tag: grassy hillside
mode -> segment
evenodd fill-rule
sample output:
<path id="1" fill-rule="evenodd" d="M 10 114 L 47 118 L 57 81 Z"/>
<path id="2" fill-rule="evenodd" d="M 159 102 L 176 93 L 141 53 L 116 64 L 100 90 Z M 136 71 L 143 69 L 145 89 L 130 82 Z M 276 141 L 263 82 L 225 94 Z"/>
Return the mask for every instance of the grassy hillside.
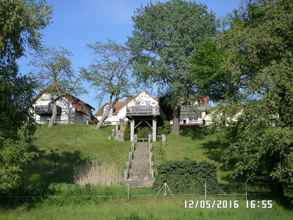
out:
<path id="1" fill-rule="evenodd" d="M 214 139 L 215 137 L 211 135 L 204 138 L 198 139 L 192 139 L 194 138 L 188 136 L 176 135 L 171 134 L 167 136 L 167 143 L 164 147 L 159 142 L 154 145 L 155 157 L 156 162 L 157 164 L 161 163 L 165 161 L 180 160 L 184 160 L 186 159 L 202 161 L 208 161 L 212 162 L 207 156 L 207 149 L 204 148 L 204 144 Z"/>
<path id="2" fill-rule="evenodd" d="M 35 189 L 36 185 L 43 190 L 48 188 L 51 184 L 58 183 L 78 183 L 83 185 L 88 183 L 102 185 L 108 185 L 117 184 L 122 181 L 124 167 L 128 157 L 128 153 L 130 146 L 130 142 L 120 142 L 108 139 L 111 133 L 111 127 L 96 130 L 94 126 L 80 125 L 58 125 L 51 128 L 44 126 L 39 126 L 35 134 L 33 143 L 39 151 L 37 159 L 31 163 L 27 173 L 27 181 L 26 185 L 31 186 L 30 188 Z M 90 164 L 89 161 L 95 161 Z"/>
<path id="3" fill-rule="evenodd" d="M 94 126 L 80 125 L 58 125 L 51 128 L 46 127 L 48 126 L 39 126 L 34 136 L 34 143 L 39 149 L 50 150 L 57 150 L 67 152 L 79 152 L 82 157 L 89 157 L 100 162 L 105 163 L 114 163 L 121 167 L 125 164 L 130 146 L 129 142 L 119 142 L 107 139 L 111 133 L 111 128 L 104 128 L 97 131 Z"/>
<path id="4" fill-rule="evenodd" d="M 167 161 L 186 160 L 207 161 L 217 166 L 218 168 L 217 175 L 218 173 L 218 180 L 222 183 L 227 183 L 225 179 L 226 175 L 230 172 L 224 171 L 219 169 L 221 164 L 213 159 L 212 158 L 209 152 L 209 145 L 214 143 L 213 142 L 219 137 L 217 136 L 221 134 L 214 133 L 216 134 L 202 136 L 201 138 L 194 138 L 190 136 L 177 135 L 171 134 L 167 136 L 167 143 L 164 147 L 160 142 L 155 143 L 153 148 L 154 152 L 154 162 L 156 166 Z"/>

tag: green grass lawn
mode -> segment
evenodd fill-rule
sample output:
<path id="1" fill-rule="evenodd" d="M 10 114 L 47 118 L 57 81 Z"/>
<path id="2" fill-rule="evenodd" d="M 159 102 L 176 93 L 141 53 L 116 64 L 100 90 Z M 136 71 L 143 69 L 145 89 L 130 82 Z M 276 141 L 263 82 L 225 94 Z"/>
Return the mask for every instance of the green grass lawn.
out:
<path id="1" fill-rule="evenodd" d="M 225 179 L 226 176 L 229 172 L 224 171 L 220 169 L 220 163 L 210 158 L 208 149 L 205 145 L 208 143 L 213 143 L 221 134 L 216 133 L 214 134 L 202 136 L 201 138 L 193 138 L 190 136 L 177 135 L 171 134 L 167 136 L 167 143 L 164 147 L 160 142 L 155 143 L 153 148 L 154 154 L 154 165 L 158 165 L 167 161 L 186 160 L 206 161 L 212 163 L 218 167 L 217 174 L 219 182 L 224 184 L 227 183 Z"/>
<path id="2" fill-rule="evenodd" d="M 159 142 L 154 145 L 155 154 L 161 154 L 163 154 L 161 156 L 157 158 L 159 163 L 161 162 L 160 160 L 164 161 L 179 160 L 184 160 L 186 159 L 202 161 L 210 161 L 207 156 L 206 153 L 206 149 L 204 149 L 203 144 L 209 141 L 214 139 L 214 136 L 208 136 L 204 138 L 198 139 L 192 139 L 191 137 L 187 136 L 177 135 L 171 134 L 167 136 L 167 142 L 166 146 L 162 146 Z M 160 147 L 162 151 L 161 153 L 160 152 Z"/>
<path id="3" fill-rule="evenodd" d="M 244 220 L 242 219 L 257 220 L 263 219 L 270 220 L 274 220 L 278 219 L 283 220 L 291 220 L 293 217 L 292 211 L 287 210 L 280 206 L 274 202 L 272 209 L 263 209 L 259 208 L 253 209 L 246 209 L 244 206 L 244 201 L 241 201 L 239 209 L 194 209 L 184 209 L 184 201 L 186 198 L 182 197 L 180 198 L 145 198 L 135 199 L 128 201 L 125 199 L 111 200 L 99 203 L 77 204 L 69 204 L 60 206 L 43 204 L 35 208 L 28 209 L 20 208 L 13 210 L 0 210 L 0 220 L 13 220 L 17 219 L 22 220 L 63 220 L 67 219 L 74 220 L 152 220 L 194 220 L 198 219 L 203 220 Z"/>
<path id="4" fill-rule="evenodd" d="M 48 150 L 56 150 L 66 152 L 80 152 L 81 156 L 96 160 L 103 163 L 115 163 L 121 170 L 127 160 L 130 143 L 128 142 L 119 142 L 112 140 L 107 140 L 111 133 L 111 128 L 109 127 L 96 130 L 94 126 L 82 125 L 57 125 L 49 129 L 47 126 L 39 126 L 34 136 L 34 143 L 39 149 Z"/>
<path id="5" fill-rule="evenodd" d="M 131 199 L 127 200 L 128 195 L 126 186 L 121 185 L 108 187 L 96 186 L 92 188 L 86 186 L 81 188 L 70 181 L 65 181 L 72 177 L 73 166 L 84 157 L 94 159 L 106 163 L 116 163 L 122 169 L 125 163 L 130 144 L 129 142 L 119 142 L 107 140 L 112 128 L 106 128 L 96 131 L 93 126 L 77 125 L 60 125 L 49 129 L 45 126 L 38 127 L 34 137 L 34 143 L 38 148 L 48 152 L 36 163 L 31 172 L 42 174 L 47 173 L 41 178 L 46 183 L 56 183 L 57 190 L 35 203 L 21 204 L 14 208 L 0 209 L 0 220 L 69 220 L 174 220 L 214 219 L 221 220 L 245 219 L 256 220 L 264 219 L 269 220 L 279 219 L 284 220 L 293 219 L 293 212 L 274 202 L 272 209 L 245 209 L 243 197 L 239 198 L 241 205 L 239 209 L 184 209 L 184 199 L 202 200 L 204 195 L 176 195 L 176 197 L 157 197 L 157 192 L 152 189 L 131 189 Z M 162 146 L 159 142 L 154 145 L 154 157 L 157 164 L 172 160 L 182 160 L 186 159 L 215 162 L 208 158 L 207 151 L 204 144 L 215 139 L 214 134 L 200 139 L 195 139 L 185 136 L 168 135 L 167 140 L 167 146 Z M 237 199 L 222 196 L 215 199 L 229 200 Z M 39 183 L 37 176 L 30 172 L 34 179 Z M 64 178 L 67 174 L 69 178 Z M 59 153 L 50 153 L 55 151 Z M 207 198 L 212 200 L 216 198 Z"/>

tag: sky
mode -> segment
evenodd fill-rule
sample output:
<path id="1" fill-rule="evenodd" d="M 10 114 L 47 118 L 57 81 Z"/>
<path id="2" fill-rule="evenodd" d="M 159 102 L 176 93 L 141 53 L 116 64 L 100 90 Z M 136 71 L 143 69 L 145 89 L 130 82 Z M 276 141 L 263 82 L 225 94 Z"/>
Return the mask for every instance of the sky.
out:
<path id="1" fill-rule="evenodd" d="M 112 40 L 121 43 L 127 42 L 127 37 L 131 35 L 133 26 L 131 18 L 136 9 L 145 5 L 151 0 L 47 0 L 48 4 L 53 8 L 52 23 L 42 31 L 42 41 L 44 46 L 49 47 L 63 47 L 69 50 L 72 54 L 71 61 L 76 72 L 82 67 L 88 67 L 93 60 L 93 55 L 86 45 L 97 41 L 104 42 L 108 40 Z M 217 18 L 223 17 L 240 6 L 242 0 L 197 0 L 197 2 L 207 5 L 208 9 L 216 14 Z M 99 103 L 94 90 L 88 84 L 84 84 L 89 93 L 79 96 L 80 98 L 97 109 Z M 30 57 L 24 57 L 19 62 L 21 72 L 29 72 L 32 68 L 29 64 Z M 151 1 L 156 3 L 156 0 Z"/>

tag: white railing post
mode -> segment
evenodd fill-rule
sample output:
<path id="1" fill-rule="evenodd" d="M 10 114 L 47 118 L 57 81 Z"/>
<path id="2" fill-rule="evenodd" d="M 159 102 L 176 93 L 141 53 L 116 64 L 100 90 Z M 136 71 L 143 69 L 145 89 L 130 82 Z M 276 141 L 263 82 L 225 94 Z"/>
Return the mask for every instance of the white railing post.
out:
<path id="1" fill-rule="evenodd" d="M 162 134 L 161 137 L 162 145 L 166 145 L 166 135 Z"/>

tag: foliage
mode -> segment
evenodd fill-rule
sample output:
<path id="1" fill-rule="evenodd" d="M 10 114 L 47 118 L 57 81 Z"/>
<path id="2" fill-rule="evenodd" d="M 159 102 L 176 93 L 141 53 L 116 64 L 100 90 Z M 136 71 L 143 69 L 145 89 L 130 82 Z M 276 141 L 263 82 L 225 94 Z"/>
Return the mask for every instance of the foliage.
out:
<path id="1" fill-rule="evenodd" d="M 232 170 L 231 178 L 242 181 L 250 178 L 250 182 L 268 181 L 272 187 L 278 186 L 279 190 L 284 192 L 284 195 L 292 198 L 292 141 L 293 83 L 293 65 L 292 56 L 293 50 L 292 39 L 293 1 L 274 0 L 265 1 L 257 0 L 249 2 L 246 8 L 237 12 L 233 17 L 230 24 L 231 28 L 223 33 L 219 40 L 221 48 L 225 49 L 226 59 L 225 67 L 238 80 L 237 84 L 242 91 L 242 95 L 246 98 L 246 106 L 243 113 L 237 122 L 228 129 L 226 140 L 230 143 L 223 154 L 223 160 L 226 168 Z M 255 103 L 249 104 L 251 98 L 256 99 Z"/>
<path id="2" fill-rule="evenodd" d="M 50 10 L 45 1 L 23 1 L 19 0 L 13 1 L 0 0 L 0 15 L 1 19 L 0 24 L 0 168 L 1 172 L 0 179 L 0 195 L 12 193 L 19 189 L 22 183 L 26 163 L 31 160 L 33 155 L 28 152 L 30 139 L 34 130 L 31 116 L 30 109 L 34 86 L 29 78 L 20 74 L 17 65 L 17 59 L 24 55 L 26 48 L 37 49 L 40 47 L 40 30 L 44 28 L 50 21 Z"/>
<path id="3" fill-rule="evenodd" d="M 206 162 L 199 162 L 188 160 L 184 161 L 170 161 L 163 164 L 159 165 L 157 175 L 155 180 L 154 187 L 157 189 L 161 188 L 165 182 L 167 183 L 170 188 L 172 192 L 181 192 L 190 193 L 194 192 L 199 193 L 204 193 L 204 185 L 206 181 L 207 187 L 208 192 L 219 192 L 219 187 L 217 183 L 217 179 L 216 168 L 215 166 Z"/>
<path id="4" fill-rule="evenodd" d="M 33 127 L 33 123 L 29 109 L 32 103 L 33 85 L 30 79 L 26 77 L 19 76 L 17 73 L 17 68 L 15 64 L 14 64 L 1 68 L 0 66 L 0 136 L 2 137 L 15 139 L 17 138 L 18 130 L 23 127 L 28 135 L 27 138 L 29 138 L 30 134 L 34 131 Z"/>
<path id="5" fill-rule="evenodd" d="M 151 129 L 148 127 L 139 127 L 135 130 L 137 130 L 137 137 L 140 138 L 148 138 L 148 135 L 151 134 Z"/>
<path id="6" fill-rule="evenodd" d="M 130 128 L 129 123 L 127 123 L 125 124 L 124 135 L 124 139 L 125 141 L 129 141 L 130 139 Z"/>
<path id="7" fill-rule="evenodd" d="M 163 121 L 162 127 L 161 125 L 158 129 L 158 133 L 161 134 L 166 134 L 164 135 L 170 134 L 171 130 L 171 126 L 169 121 Z"/>
<path id="8" fill-rule="evenodd" d="M 79 80 L 74 73 L 70 59 L 71 53 L 67 49 L 63 48 L 42 48 L 38 52 L 34 58 L 30 63 L 37 69 L 33 74 L 32 72 L 32 77 L 37 80 L 38 84 L 41 88 L 47 88 L 51 89 L 53 94 L 60 95 L 59 93 L 65 93 L 63 92 L 72 93 L 77 93 L 76 89 L 77 85 L 80 81 Z"/>
<path id="9" fill-rule="evenodd" d="M 292 176 L 293 172 L 292 165 L 293 162 L 291 157 L 292 153 L 293 139 L 293 132 L 292 128 L 284 128 L 272 126 L 277 119 L 268 114 L 266 116 L 264 109 L 257 106 L 250 106 L 239 119 L 239 121 L 229 128 L 226 137 L 229 145 L 223 149 L 222 160 L 224 163 L 224 168 L 231 171 L 231 176 L 233 180 L 249 181 L 252 183 L 266 183 L 274 187 L 278 186 L 279 188 L 284 190 L 284 193 L 292 198 Z M 251 121 L 255 122 L 252 124 L 246 125 Z"/>
<path id="10" fill-rule="evenodd" d="M 225 50 L 226 57 L 225 68 L 233 73 L 233 78 L 238 79 L 237 83 L 246 95 L 250 95 L 256 92 L 262 95 L 270 90 L 272 81 L 276 85 L 281 80 L 275 81 L 271 78 L 276 76 L 275 80 L 280 79 L 287 74 L 282 70 L 276 75 L 268 74 L 268 71 L 273 70 L 276 65 L 282 66 L 284 63 L 290 64 L 292 49 L 292 43 L 290 39 L 292 36 L 291 28 L 292 30 L 292 2 L 280 0 L 275 1 L 271 0 L 267 1 L 256 0 L 249 3 L 246 8 L 237 12 L 231 19 L 231 28 L 220 35 L 219 42 L 220 48 Z M 290 83 L 287 79 L 286 83 Z M 286 64 L 283 69 L 287 66 Z"/>
<path id="11" fill-rule="evenodd" d="M 0 22 L 0 48 L 1 66 L 5 62 L 9 63 L 20 57 L 24 54 L 25 49 L 28 47 L 35 49 L 39 48 L 40 44 L 41 37 L 40 30 L 46 27 L 50 21 L 51 10 L 48 6 L 45 1 L 40 1 L 34 0 L 30 1 L 26 0 L 18 0 L 12 1 L 0 0 L 0 17 L 2 18 Z"/>
<path id="12" fill-rule="evenodd" d="M 109 115 L 111 109 L 113 109 L 113 105 L 120 99 L 129 95 L 131 86 L 130 71 L 130 65 L 129 61 L 130 57 L 130 53 L 127 47 L 124 46 L 111 41 L 106 42 L 108 43 L 103 43 L 97 42 L 88 46 L 92 49 L 96 57 L 95 62 L 87 68 L 82 68 L 80 71 L 84 79 L 90 82 L 92 86 L 96 88 L 98 93 L 96 97 L 101 98 L 101 102 L 105 97 L 105 96 L 109 96 L 109 101 L 106 106 L 103 107 L 103 115 L 98 124 L 96 125 L 99 129 Z"/>
<path id="13" fill-rule="evenodd" d="M 1 173 L 9 169 L 13 169 L 22 173 L 20 177 L 17 172 L 1 176 L 0 181 L 1 188 L 5 184 L 13 184 L 13 180 L 17 180 L 18 188 L 13 189 L 14 194 L 7 194 L 0 194 L 4 198 L 2 205 L 8 204 L 15 205 L 25 202 L 38 202 L 42 199 L 52 196 L 56 192 L 51 188 L 53 184 L 74 184 L 80 168 L 92 161 L 96 161 L 100 164 L 106 166 L 115 163 L 117 172 L 122 175 L 129 148 L 129 142 L 122 142 L 110 141 L 106 138 L 111 134 L 111 129 L 107 128 L 101 128 L 98 133 L 92 126 L 80 125 L 58 125 L 51 129 L 46 126 L 39 126 L 34 134 L 33 143 L 33 147 L 25 143 L 17 145 L 12 141 L 13 147 L 8 146 L 0 155 L 1 161 L 6 162 L 0 169 Z M 7 177 L 14 178 L 8 182 L 4 181 Z M 17 157 L 21 155 L 20 159 Z M 21 197 L 14 197 L 14 195 Z"/>
<path id="14" fill-rule="evenodd" d="M 175 107 L 190 99 L 187 99 L 196 92 L 196 87 L 188 69 L 189 63 L 189 58 L 194 54 L 195 46 L 204 38 L 213 36 L 215 33 L 215 18 L 213 14 L 208 12 L 207 7 L 196 3 L 192 1 L 174 0 L 164 2 L 150 3 L 146 6 L 138 10 L 133 18 L 134 24 L 134 30 L 132 36 L 127 41 L 132 53 L 132 62 L 135 73 L 140 80 L 160 83 L 163 87 L 168 89 L 172 95 L 174 101 Z M 178 123 L 173 123 L 173 131 L 178 133 Z M 175 110 L 174 120 L 177 122 L 179 118 Z"/>
<path id="15" fill-rule="evenodd" d="M 193 138 L 194 139 L 200 139 L 205 137 L 211 134 L 212 134 L 213 130 L 206 126 L 200 126 L 196 127 L 184 127 L 181 132 L 182 135 L 185 136 L 189 136 Z"/>
<path id="16" fill-rule="evenodd" d="M 49 124 L 50 128 L 55 123 L 57 115 L 57 110 L 56 103 L 58 99 L 63 96 L 68 94 L 72 95 L 82 91 L 80 85 L 80 78 L 75 74 L 69 57 L 70 55 L 69 51 L 63 48 L 58 49 L 54 48 L 48 49 L 49 48 L 44 48 L 38 52 L 35 58 L 32 62 L 32 65 L 37 68 L 35 73 L 31 74 L 34 79 L 40 87 L 48 92 L 53 96 L 51 102 L 53 105 L 53 112 Z"/>
<path id="17" fill-rule="evenodd" d="M 19 189 L 23 182 L 23 177 L 24 169 L 26 166 L 32 159 L 35 155 L 35 153 L 30 153 L 28 150 L 30 146 L 25 140 L 16 140 L 0 138 L 0 143 L 0 197 L 11 192 Z"/>
<path id="18" fill-rule="evenodd" d="M 224 50 L 218 47 L 217 42 L 212 39 L 205 39 L 196 45 L 194 54 L 191 58 L 190 63 L 191 61 L 190 70 L 193 80 L 197 87 L 197 94 L 202 95 L 208 96 L 212 101 L 226 100 L 230 98 L 236 99 L 239 92 L 238 84 L 233 83 L 232 74 L 225 69 L 225 57 L 226 55 Z"/>

